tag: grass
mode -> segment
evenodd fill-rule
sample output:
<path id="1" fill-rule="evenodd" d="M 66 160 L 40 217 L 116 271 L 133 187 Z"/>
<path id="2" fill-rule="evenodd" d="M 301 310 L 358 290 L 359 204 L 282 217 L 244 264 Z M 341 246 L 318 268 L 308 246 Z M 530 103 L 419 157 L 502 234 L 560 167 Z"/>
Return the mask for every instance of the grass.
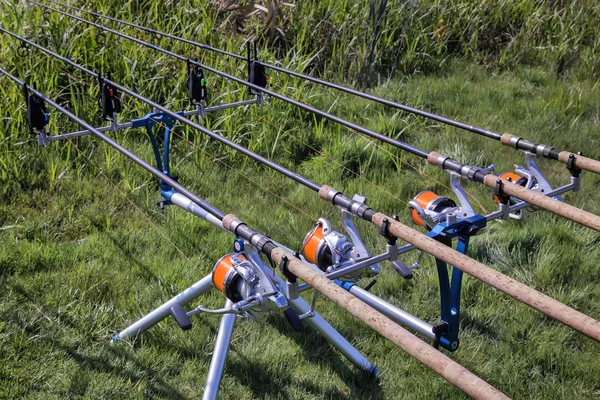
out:
<path id="1" fill-rule="evenodd" d="M 219 257 L 231 250 L 232 238 L 176 208 L 159 211 L 156 181 L 124 158 L 92 137 L 81 138 L 76 148 L 66 141 L 41 150 L 26 132 L 23 102 L 12 82 L 0 78 L 0 354 L 0 398 L 197 398 L 202 391 L 219 320 L 209 316 L 196 317 L 193 331 L 185 333 L 167 319 L 137 339 L 111 346 L 107 340 L 116 332 L 206 275 Z M 511 4 L 490 1 L 450 7 L 443 14 L 477 17 L 479 25 L 516 28 L 514 45 L 488 44 L 477 47 L 475 21 L 456 50 L 440 47 L 433 35 L 406 34 L 404 39 L 418 57 L 412 58 L 390 32 L 407 10 L 391 4 L 377 43 L 373 72 L 395 76 L 372 89 L 376 94 L 479 125 L 600 158 L 600 91 L 591 57 L 598 30 L 587 20 L 599 12 L 595 4 L 579 15 L 586 3 L 570 5 L 564 10 L 521 1 L 517 14 Z M 463 394 L 329 302 L 320 299 L 317 310 L 377 366 L 384 376 L 378 383 L 362 375 L 313 330 L 295 334 L 278 314 L 262 324 L 238 322 L 221 389 L 221 398 L 460 398 Z M 344 128 L 273 100 L 268 106 L 218 112 L 207 118 L 206 126 L 320 183 L 368 196 L 371 207 L 410 221 L 405 202 L 426 188 L 448 196 L 447 176 L 412 156 L 362 138 Z M 590 340 L 466 276 L 463 290 L 461 348 L 450 357 L 515 398 L 594 398 L 600 396 L 600 347 Z M 256 229 L 293 248 L 299 248 L 304 235 L 321 215 L 340 227 L 338 213 L 307 190 L 182 126 L 175 131 L 195 144 L 175 139 L 172 158 L 174 171 L 188 188 L 226 212 L 234 212 Z M 599 234 L 547 213 L 538 213 L 526 221 L 495 222 L 471 244 L 471 256 L 593 317 L 600 318 Z M 45 20 L 39 8 L 2 3 L 2 27 L 28 36 L 94 70 L 113 71 L 115 80 L 173 109 L 186 108 L 184 64 L 111 36 L 99 37 L 96 30 L 49 13 Z M 367 53 L 372 37 L 359 37 L 368 7 L 349 1 L 303 3 L 287 13 L 286 38 L 274 43 L 264 42 L 266 61 L 278 58 L 295 69 L 306 68 L 341 83 L 357 79 L 361 62 L 353 62 Z M 522 161 L 521 155 L 494 142 L 276 74 L 274 89 L 425 149 L 439 151 L 461 161 L 482 166 L 495 163 L 501 172 Z M 137 3 L 101 2 L 93 9 L 198 39 L 237 52 L 244 38 L 232 32 L 234 14 L 215 14 L 212 8 L 182 3 Z M 3 34 L 0 42 L 1 66 L 38 83 L 39 88 L 98 126 L 95 81 L 31 49 L 31 57 L 16 57 L 16 42 Z M 439 320 L 437 279 L 432 258 L 426 256 L 413 281 L 402 281 L 386 268 L 372 292 L 431 322 Z M 557 78 L 557 34 L 551 24 L 563 21 L 567 37 L 581 46 L 580 57 Z M 569 203 L 598 214 L 600 177 L 584 172 L 581 191 L 564 196 Z M 161 44 L 243 77 L 245 65 L 164 40 Z M 423 2 L 404 26 L 415 30 L 432 29 L 441 14 L 439 3 Z M 245 98 L 242 87 L 208 75 L 212 105 Z M 149 161 L 153 155 L 145 134 L 132 129 L 111 136 Z M 564 183 L 568 176 L 562 164 L 540 161 L 553 184 Z M 466 187 L 488 211 L 495 209 L 489 189 L 469 183 Z M 374 228 L 358 223 L 370 249 L 383 250 L 383 244 Z M 150 110 L 129 98 L 121 119 L 138 117 Z M 53 112 L 52 133 L 76 130 L 75 125 Z M 405 54 L 399 59 L 411 68 L 392 68 L 381 54 Z M 202 298 L 202 305 L 221 306 L 223 297 L 215 293 Z M 260 23 L 248 19 L 245 34 L 261 34 Z M 503 63 L 485 53 L 492 48 L 515 62 Z M 532 57 L 512 56 L 530 44 Z M 546 21 L 535 40 L 535 21 Z M 522 25 L 513 25 L 504 16 L 520 17 Z M 467 22 L 448 24 L 449 34 Z M 575 14 L 589 22 L 579 25 Z M 117 185 L 118 191 L 98 171 Z"/>

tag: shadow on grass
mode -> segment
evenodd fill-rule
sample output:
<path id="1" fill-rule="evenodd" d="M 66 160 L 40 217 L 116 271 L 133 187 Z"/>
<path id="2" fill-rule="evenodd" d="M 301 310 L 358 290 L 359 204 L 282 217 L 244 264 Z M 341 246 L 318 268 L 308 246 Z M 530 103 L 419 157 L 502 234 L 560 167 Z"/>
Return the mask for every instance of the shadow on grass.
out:
<path id="1" fill-rule="evenodd" d="M 349 398 L 358 398 L 383 399 L 380 385 L 378 380 L 369 373 L 358 369 L 357 367 L 348 368 L 341 358 L 342 356 L 332 344 L 309 325 L 305 325 L 305 332 L 295 332 L 283 317 L 270 317 L 268 321 L 280 334 L 288 337 L 295 341 L 303 351 L 305 358 L 312 363 L 326 365 L 332 370 L 337 372 L 342 379 L 348 386 L 351 392 Z M 349 394 L 339 391 L 328 390 L 326 393 L 316 393 L 328 398 L 340 398 L 347 399 Z M 299 385 L 303 387 L 308 391 L 313 393 L 310 387 L 304 386 L 313 386 L 301 381 Z M 352 338 L 346 338 L 350 343 Z"/>
<path id="2" fill-rule="evenodd" d="M 168 377 L 164 377 L 164 373 L 152 367 L 151 363 L 143 360 L 135 355 L 132 350 L 118 346 L 114 346 L 81 337 L 81 332 L 85 330 L 85 320 L 76 320 L 64 314 L 57 316 L 56 309 L 38 301 L 27 289 L 17 284 L 12 287 L 21 297 L 21 301 L 26 301 L 36 305 L 38 312 L 47 318 L 39 318 L 34 324 L 29 318 L 22 318 L 21 313 L 16 309 L 0 314 L 2 319 L 13 324 L 16 330 L 23 330 L 29 338 L 35 337 L 36 346 L 42 348 L 51 347 L 63 354 L 78 365 L 77 372 L 71 376 L 68 389 L 69 395 L 77 395 L 84 396 L 95 374 L 107 374 L 120 379 L 123 382 L 129 382 L 135 385 L 140 385 L 144 398 L 182 399 L 188 398 L 167 382 Z M 56 338 L 55 332 L 70 332 L 66 337 L 72 338 L 71 343 L 66 343 Z M 82 341 L 86 342 L 85 346 L 77 345 Z"/>
<path id="3" fill-rule="evenodd" d="M 242 361 L 233 360 L 227 363 L 226 369 L 228 374 L 235 377 L 240 383 L 248 388 L 252 392 L 253 398 L 264 398 L 274 394 L 276 398 L 286 399 L 290 397 L 284 391 L 288 383 L 293 385 L 309 394 L 320 398 L 335 399 L 361 398 L 378 399 L 384 399 L 379 386 L 373 378 L 367 377 L 365 373 L 359 372 L 354 373 L 352 381 L 357 384 L 349 385 L 351 393 L 346 392 L 330 388 L 322 388 L 299 376 L 294 375 L 282 369 L 273 370 L 270 365 L 252 360 L 244 357 Z M 344 380 L 347 383 L 348 374 Z M 368 383 L 373 381 L 373 385 Z M 359 388 L 360 384 L 364 385 Z"/>
<path id="4" fill-rule="evenodd" d="M 98 356 L 93 356 L 81 353 L 74 347 L 60 344 L 56 346 L 66 353 L 73 360 L 87 371 L 104 373 L 119 377 L 125 381 L 141 383 L 143 382 L 145 398 L 185 399 L 186 397 L 174 387 L 166 382 L 165 378 L 161 377 L 159 372 L 148 364 L 144 362 L 137 357 L 117 346 L 106 345 L 102 350 L 102 354 Z M 119 363 L 130 365 L 139 371 L 130 370 L 129 367 L 124 367 L 117 365 Z"/>
<path id="5" fill-rule="evenodd" d="M 149 267 L 134 257 L 132 253 L 123 246 L 118 235 L 107 232 L 103 232 L 103 236 L 106 237 L 112 241 L 114 248 L 118 250 L 123 258 L 137 267 L 138 273 L 140 277 L 147 281 L 152 282 L 157 282 L 159 279 L 157 275 L 153 273 Z M 97 224 L 93 224 L 97 227 L 98 228 Z"/>
<path id="6" fill-rule="evenodd" d="M 500 340 L 499 330 L 497 326 L 487 324 L 481 320 L 473 318 L 468 312 L 462 311 L 461 314 L 461 324 L 463 330 L 470 330 L 477 334 L 477 335 L 485 337 L 488 340 Z"/>

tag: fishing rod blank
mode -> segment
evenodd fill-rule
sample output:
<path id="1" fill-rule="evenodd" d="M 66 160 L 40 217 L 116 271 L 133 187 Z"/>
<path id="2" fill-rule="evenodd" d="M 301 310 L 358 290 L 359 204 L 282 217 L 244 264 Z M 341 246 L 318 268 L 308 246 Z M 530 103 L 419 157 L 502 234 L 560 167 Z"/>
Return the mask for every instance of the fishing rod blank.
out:
<path id="1" fill-rule="evenodd" d="M 539 156 L 559 161 L 565 164 L 573 161 L 571 157 L 575 157 L 575 164 L 577 168 L 600 174 L 600 161 L 567 151 L 561 151 L 549 145 L 534 143 L 511 134 L 501 134 L 422 110 L 343 86 L 258 60 L 253 61 L 273 70 L 306 80 L 375 102 L 439 122 L 492 139 L 499 140 L 504 145 L 519 150 L 530 152 Z M 211 46 L 129 22 L 101 14 L 67 5 L 54 0 L 48 0 L 51 2 L 69 8 L 84 12 L 97 17 L 109 20 L 182 42 L 204 49 L 242 60 L 246 60 L 244 56 L 215 48 Z"/>
<path id="2" fill-rule="evenodd" d="M 44 8 L 64 15 L 97 28 L 163 53 L 180 60 L 185 61 L 248 87 L 293 105 L 294 106 L 303 109 L 321 117 L 325 118 L 394 146 L 425 159 L 427 158 L 428 153 L 418 148 L 373 131 L 361 126 L 293 99 L 287 97 L 257 85 L 251 83 L 204 64 L 168 50 L 123 33 L 63 11 L 57 9 L 31 0 L 30 3 L 38 5 Z"/>
<path id="3" fill-rule="evenodd" d="M 229 214 L 218 218 L 229 223 L 223 225 L 226 229 L 253 245 L 270 259 L 280 265 L 286 264 L 289 272 L 308 283 L 326 297 L 355 316 L 363 322 L 448 381 L 474 398 L 481 399 L 509 399 L 506 395 L 453 360 L 420 339 L 391 320 L 311 268 L 291 253 L 275 245 L 271 239 L 257 232 L 233 215 Z M 68 117 L 163 181 L 168 182 L 171 178 L 149 165 L 86 122 L 48 98 L 42 93 L 28 86 L 0 67 L 0 72 L 11 79 L 17 84 L 24 87 Z M 182 187 L 181 194 L 201 200 L 198 205 L 203 203 L 216 211 L 216 208 Z"/>
<path id="4" fill-rule="evenodd" d="M 435 152 L 428 153 L 420 149 L 378 133 L 328 113 L 264 88 L 198 62 L 189 59 L 181 55 L 117 31 L 35 1 L 28 0 L 32 3 L 82 22 L 118 36 L 200 67 L 253 89 L 284 101 L 295 106 L 360 132 L 428 160 L 430 164 L 450 172 L 454 172 L 469 180 L 484 184 L 496 190 L 509 196 L 513 196 L 600 232 L 600 217 L 586 211 L 546 196 L 531 190 L 523 188 L 510 181 L 499 181 L 495 175 L 478 167 L 474 167 L 461 164 L 447 157 L 441 156 Z"/>
<path id="5" fill-rule="evenodd" d="M 111 85 L 118 90 L 142 101 L 173 118 L 190 126 L 200 131 L 211 138 L 223 143 L 237 151 L 269 167 L 303 185 L 315 191 L 319 190 L 320 186 L 312 181 L 257 154 L 240 145 L 235 143 L 224 137 L 172 111 L 167 109 L 156 103 L 148 99 L 141 96 L 127 88 L 120 85 L 113 81 L 74 62 L 67 58 L 62 56 L 31 41 L 0 27 L 0 31 L 8 34 L 82 71 L 90 75 L 98 78 Z"/>
<path id="6" fill-rule="evenodd" d="M 501 135 L 497 133 L 482 129 L 414 108 L 397 103 L 349 88 L 281 67 L 258 60 L 254 60 L 265 67 L 293 76 L 310 81 L 325 86 L 387 105 L 396 108 L 463 129 L 475 132 L 485 136 L 499 140 Z M 99 18 L 109 20 L 121 24 L 136 28 L 150 33 L 186 43 L 202 49 L 208 50 L 241 60 L 247 60 L 243 55 L 233 53 L 175 35 L 105 15 L 79 8 L 53 0 L 47 0 L 60 6 L 89 14 Z"/>
<path id="7" fill-rule="evenodd" d="M 238 145 L 174 112 L 106 78 L 102 78 L 109 84 L 121 91 L 141 101 L 181 122 L 201 131 L 216 140 L 235 149 L 242 147 L 242 153 L 319 193 L 320 197 L 324 200 L 330 202 L 339 208 L 346 210 L 356 217 L 372 223 L 380 228 L 384 225 L 389 226 L 389 233 L 394 236 L 411 244 L 420 249 L 478 279 L 533 308 L 582 333 L 600 342 L 600 322 L 561 303 L 556 300 L 506 276 L 483 264 L 466 256 L 451 248 L 381 213 L 377 212 L 365 205 L 347 197 L 340 192 L 326 185 L 321 186 L 243 147 Z M 237 234 L 245 225 L 234 224 L 229 220 L 226 227 L 225 220 L 222 224 L 229 230 Z M 61 60 L 93 76 L 98 75 L 74 62 L 59 56 Z M 55 53 L 31 42 L 37 48 L 51 55 Z"/>

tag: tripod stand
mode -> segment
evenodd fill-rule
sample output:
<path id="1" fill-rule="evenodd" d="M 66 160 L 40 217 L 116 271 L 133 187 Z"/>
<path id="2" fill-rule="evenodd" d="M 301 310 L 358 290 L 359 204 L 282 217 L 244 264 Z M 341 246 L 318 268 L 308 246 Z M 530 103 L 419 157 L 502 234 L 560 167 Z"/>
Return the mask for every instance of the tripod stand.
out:
<path id="1" fill-rule="evenodd" d="M 264 302 L 271 302 L 262 298 L 262 304 L 252 304 L 252 300 L 243 304 L 258 293 L 251 290 L 247 292 L 248 297 L 236 303 L 227 298 L 223 309 L 211 310 L 200 307 L 188 313 L 181 314 L 182 307 L 215 288 L 217 282 L 213 283 L 215 274 L 208 275 L 117 334 L 112 339 L 113 343 L 139 334 L 155 325 L 168 316 L 173 315 L 183 329 L 191 329 L 191 323 L 187 324 L 191 315 L 197 312 L 223 314 L 217 336 L 207 378 L 203 399 L 216 399 L 225 365 L 236 318 L 242 317 L 260 320 L 269 312 L 273 310 L 273 303 L 266 305 L 267 312 L 264 311 Z M 304 322 L 314 328 L 351 362 L 360 369 L 376 377 L 380 376 L 378 370 L 314 309 L 314 301 L 312 306 L 300 297 L 291 298 L 283 294 L 286 283 L 261 261 L 255 249 L 237 238 L 235 247 L 242 247 L 231 258 L 238 256 L 247 260 L 237 265 L 236 270 L 243 274 L 246 267 L 271 281 L 277 301 L 284 301 L 276 307 L 283 311 L 293 327 L 297 330 Z M 269 282 L 258 282 L 254 288 L 268 293 Z"/>

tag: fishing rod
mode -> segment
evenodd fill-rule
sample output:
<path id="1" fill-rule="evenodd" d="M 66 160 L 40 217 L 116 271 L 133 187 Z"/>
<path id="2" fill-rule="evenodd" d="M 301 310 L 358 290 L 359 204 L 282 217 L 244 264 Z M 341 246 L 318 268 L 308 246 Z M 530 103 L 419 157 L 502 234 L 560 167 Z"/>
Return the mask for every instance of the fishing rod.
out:
<path id="1" fill-rule="evenodd" d="M 262 61 L 256 59 L 256 62 L 264 67 L 331 88 L 394 108 L 461 129 L 465 131 L 477 134 L 490 139 L 498 140 L 504 145 L 519 150 L 535 154 L 552 160 L 556 160 L 565 164 L 573 163 L 577 168 L 600 174 L 600 161 L 585 157 L 580 152 L 576 154 L 568 151 L 561 151 L 549 145 L 535 143 L 511 134 L 502 134 L 486 129 L 468 124 L 403 104 L 333 83 Z M 48 0 L 49 2 L 121 24 L 129 26 L 157 35 L 180 41 L 200 48 L 218 53 L 241 60 L 246 60 L 244 56 L 213 47 L 208 45 L 126 21 L 76 7 L 53 0 Z"/>
<path id="2" fill-rule="evenodd" d="M 290 296 L 288 290 L 284 293 L 279 287 L 282 283 L 281 279 L 269 278 L 270 269 L 256 257 L 258 252 L 264 254 L 268 260 L 278 265 L 286 279 L 287 288 L 296 284 L 298 278 L 308 283 L 319 292 L 352 314 L 448 381 L 474 398 L 508 399 L 507 396 L 442 353 L 436 350 L 365 303 L 341 288 L 297 258 L 294 254 L 279 246 L 269 238 L 257 232 L 231 213 L 227 215 L 176 182 L 170 177 L 147 163 L 89 124 L 0 67 L 0 72 L 22 87 L 28 103 L 28 121 L 32 129 L 44 128 L 42 121 L 48 123 L 47 103 L 162 181 L 169 182 L 177 192 L 212 216 L 206 220 L 229 231 L 241 240 L 237 240 L 238 252 L 225 256 L 216 263 L 212 276 L 213 285 L 226 295 L 227 300 L 224 309 L 209 310 L 202 307 L 187 313 L 178 305 L 171 306 L 171 311 L 178 324 L 187 330 L 191 327 L 189 317 L 198 312 L 224 315 L 210 369 L 209 379 L 218 377 L 218 381 L 209 381 L 204 395 L 205 399 L 217 397 L 222 372 L 236 315 L 257 320 L 274 311 L 288 310 L 298 296 Z M 229 292 L 225 286 L 219 286 L 219 275 L 223 278 L 220 282 L 225 284 L 232 274 L 238 279 L 237 292 Z M 353 361 L 377 376 L 377 370 L 355 350 L 359 357 Z M 195 289 L 204 292 L 209 288 L 208 277 L 195 284 Z M 248 280 L 247 275 L 253 273 L 259 275 L 258 279 Z M 348 342 L 337 344 L 352 348 Z M 233 301 L 237 294 L 242 300 Z M 317 329 L 325 327 L 319 323 Z M 249 246 L 247 252 L 243 246 Z M 184 296 L 190 293 L 182 292 Z"/>
<path id="3" fill-rule="evenodd" d="M 477 261 L 429 236 L 407 226 L 394 219 L 372 209 L 358 199 L 348 197 L 327 185 L 320 185 L 243 147 L 238 145 L 171 110 L 140 95 L 108 78 L 102 77 L 105 83 L 120 91 L 147 104 L 165 115 L 202 132 L 208 136 L 250 157 L 256 161 L 275 170 L 318 193 L 320 198 L 331 203 L 356 218 L 370 222 L 377 226 L 389 244 L 397 239 L 402 240 L 446 263 L 455 267 L 455 271 L 462 271 L 491 286 L 597 341 L 600 341 L 600 322 L 557 301 Z M 102 76 L 74 62 L 28 40 L 30 45 L 94 77 Z M 230 218 L 223 218 L 223 225 L 227 230 L 236 231 L 239 225 Z M 469 230 L 486 221 L 486 217 L 476 217 L 476 221 L 467 221 Z M 434 236 L 446 233 L 443 224 L 439 224 L 429 233 Z M 460 292 L 460 284 L 457 288 L 453 286 L 452 290 Z M 457 217 L 448 215 L 450 221 Z M 466 233 L 475 233 L 473 230 Z M 388 252 L 394 252 L 388 248 Z"/>
<path id="4" fill-rule="evenodd" d="M 537 191 L 533 189 L 534 184 L 533 180 L 523 186 L 515 183 L 508 179 L 501 179 L 489 169 L 466 165 L 460 163 L 436 152 L 428 152 L 376 132 L 321 110 L 302 103 L 265 88 L 266 84 L 266 78 L 257 81 L 260 85 L 241 79 L 181 55 L 107 27 L 40 3 L 28 0 L 33 4 L 69 17 L 97 28 L 176 58 L 182 60 L 246 86 L 253 90 L 276 98 L 317 115 L 389 144 L 425 159 L 430 164 L 448 172 L 456 174 L 467 180 L 483 184 L 493 189 L 497 198 L 503 200 L 500 206 L 503 218 L 510 218 L 510 214 L 508 202 L 511 197 L 541 208 L 600 232 L 600 217 L 543 194 L 540 186 Z M 571 184 L 563 187 L 556 195 L 568 190 L 578 190 L 580 169 L 575 163 L 575 156 L 571 156 L 571 162 L 566 165 L 571 175 Z M 257 76 L 261 74 L 261 70 L 256 62 L 248 57 L 250 76 Z M 534 156 L 532 152 L 528 157 Z"/>

